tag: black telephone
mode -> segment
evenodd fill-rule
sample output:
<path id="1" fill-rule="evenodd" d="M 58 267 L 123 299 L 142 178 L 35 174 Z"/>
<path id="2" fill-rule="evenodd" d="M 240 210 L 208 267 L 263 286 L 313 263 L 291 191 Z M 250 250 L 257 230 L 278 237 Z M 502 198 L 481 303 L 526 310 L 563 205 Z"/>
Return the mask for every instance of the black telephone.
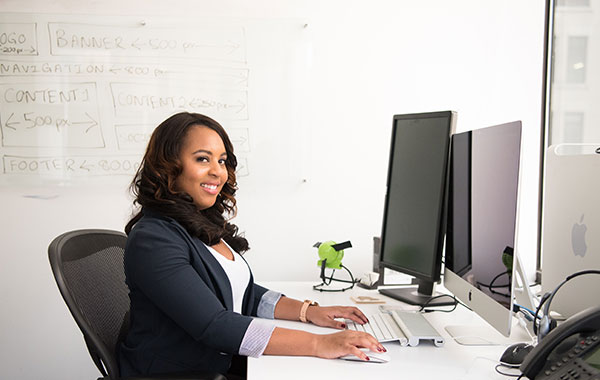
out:
<path id="1" fill-rule="evenodd" d="M 574 315 L 552 330 L 527 356 L 520 367 L 521 372 L 530 379 L 543 380 L 592 379 L 600 379 L 600 306 L 594 306 Z"/>

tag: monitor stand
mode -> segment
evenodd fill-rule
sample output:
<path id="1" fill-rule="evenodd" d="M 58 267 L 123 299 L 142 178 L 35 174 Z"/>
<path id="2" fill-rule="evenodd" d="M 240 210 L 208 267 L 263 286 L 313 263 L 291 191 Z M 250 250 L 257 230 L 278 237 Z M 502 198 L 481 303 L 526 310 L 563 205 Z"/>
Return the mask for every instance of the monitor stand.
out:
<path id="1" fill-rule="evenodd" d="M 483 346 L 506 345 L 512 342 L 510 338 L 504 336 L 489 325 L 482 325 L 478 326 L 470 325 L 451 325 L 444 328 L 453 339 L 456 342 L 461 345 L 470 346 Z"/>
<path id="2" fill-rule="evenodd" d="M 503 336 L 489 324 L 476 326 L 470 325 L 446 326 L 445 329 L 456 342 L 462 345 L 474 346 L 506 345 L 518 341 L 527 341 L 532 340 L 535 335 L 533 331 L 533 323 L 522 319 L 522 323 L 512 323 L 510 338 Z M 513 302 L 530 310 L 535 310 L 534 301 L 534 297 L 529 286 L 522 261 L 519 257 L 518 251 L 515 251 L 513 259 L 514 275 L 516 281 L 513 285 Z"/>
<path id="3" fill-rule="evenodd" d="M 522 260 L 520 258 L 518 251 L 515 251 L 513 260 L 513 264 L 515 267 L 515 272 L 516 282 L 514 283 L 513 290 L 514 298 L 513 302 L 520 306 L 535 312 L 537 303 L 528 282 Z M 533 322 L 524 320 L 525 328 L 530 336 L 536 336 L 533 326 Z"/>
<path id="4" fill-rule="evenodd" d="M 455 301 L 452 297 L 448 297 L 432 298 L 434 297 L 444 295 L 441 293 L 434 292 L 434 282 L 417 279 L 418 287 L 389 288 L 377 289 L 380 293 L 412 305 L 417 305 L 429 307 L 450 305 L 454 305 Z"/>
<path id="5" fill-rule="evenodd" d="M 489 324 L 475 325 L 451 325 L 444 328 L 452 338 L 456 342 L 461 345 L 470 346 L 490 346 L 501 345 L 505 346 L 517 342 L 529 342 L 533 340 L 533 335 L 529 334 L 529 329 L 524 327 L 513 318 L 510 336 L 508 337 L 501 334 Z"/>

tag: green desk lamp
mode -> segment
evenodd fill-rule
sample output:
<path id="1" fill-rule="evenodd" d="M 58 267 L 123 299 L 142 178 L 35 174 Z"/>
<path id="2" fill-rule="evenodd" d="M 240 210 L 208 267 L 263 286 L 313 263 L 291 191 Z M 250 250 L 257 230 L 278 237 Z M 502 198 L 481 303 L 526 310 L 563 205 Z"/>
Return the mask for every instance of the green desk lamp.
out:
<path id="1" fill-rule="evenodd" d="M 338 244 L 333 241 L 327 241 L 322 243 L 318 242 L 313 245 L 313 247 L 318 248 L 319 259 L 317 265 L 321 267 L 320 277 L 322 281 L 321 284 L 315 285 L 314 284 L 313 289 L 323 292 L 324 291 L 331 292 L 344 291 L 352 288 L 356 282 L 349 269 L 341 264 L 344 254 L 344 249 L 353 247 L 352 246 L 350 241 L 343 242 Z M 348 273 L 350 277 L 350 280 L 346 280 L 334 278 L 334 274 L 336 269 L 345 269 Z M 330 289 L 325 287 L 330 285 L 333 281 L 352 284 L 350 286 L 338 289 Z M 325 276 L 325 267 L 333 270 L 329 277 Z"/>

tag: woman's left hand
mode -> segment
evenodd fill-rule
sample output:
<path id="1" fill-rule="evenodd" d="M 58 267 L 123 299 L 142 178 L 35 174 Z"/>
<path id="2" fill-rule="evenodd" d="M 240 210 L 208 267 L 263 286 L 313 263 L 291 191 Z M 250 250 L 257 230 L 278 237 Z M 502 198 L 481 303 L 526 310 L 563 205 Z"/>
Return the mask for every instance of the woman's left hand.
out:
<path id="1" fill-rule="evenodd" d="M 356 307 L 334 306 L 323 307 L 319 306 L 309 306 L 306 312 L 306 317 L 308 321 L 318 326 L 329 327 L 340 329 L 345 329 L 346 325 L 343 321 L 337 321 L 336 318 L 341 318 L 353 320 L 355 322 L 361 324 L 367 323 L 368 321 L 367 317 Z"/>

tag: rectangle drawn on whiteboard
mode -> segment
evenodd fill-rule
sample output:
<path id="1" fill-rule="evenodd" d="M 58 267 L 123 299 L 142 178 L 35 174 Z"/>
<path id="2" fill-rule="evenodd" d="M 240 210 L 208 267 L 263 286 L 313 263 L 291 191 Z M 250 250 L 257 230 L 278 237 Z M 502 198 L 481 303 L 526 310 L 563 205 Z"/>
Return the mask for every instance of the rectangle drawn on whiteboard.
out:
<path id="1" fill-rule="evenodd" d="M 248 128 L 227 128 L 227 132 L 232 143 L 234 147 L 235 152 L 249 152 L 250 150 L 249 137 L 249 133 Z"/>
<path id="2" fill-rule="evenodd" d="M 236 169 L 236 175 L 239 179 L 239 177 L 245 177 L 250 175 L 249 171 L 247 159 L 238 157 L 238 165 Z"/>
<path id="3" fill-rule="evenodd" d="M 87 62 L 75 62 L 47 60 L 48 61 L 33 62 L 25 60 L 0 59 L 0 76 L 18 76 L 29 77 L 55 75 L 67 75 L 75 77 L 92 75 L 96 78 L 122 78 L 168 80 L 179 80 L 225 87 L 243 88 L 248 86 L 249 70 L 245 68 L 235 68 L 211 66 L 185 65 L 158 63 L 108 63 L 91 59 Z"/>
<path id="4" fill-rule="evenodd" d="M 153 130 L 155 126 L 147 125 L 116 125 L 115 128 L 119 150 L 133 150 L 141 152 L 144 152 Z"/>
<path id="5" fill-rule="evenodd" d="M 132 176 L 140 165 L 141 157 L 137 155 L 97 156 L 76 156 L 72 155 L 66 156 L 27 156 L 3 155 L 3 173 L 8 174 L 43 177 L 50 178 L 62 178 L 96 176 L 128 175 Z"/>
<path id="6" fill-rule="evenodd" d="M 187 29 L 183 26 L 176 28 L 166 28 L 135 24 L 125 25 L 105 25 L 78 23 L 61 23 L 49 22 L 48 27 L 50 42 L 51 56 L 68 56 L 97 55 L 112 57 L 162 57 L 167 54 L 172 58 L 185 58 L 227 62 L 246 63 L 246 55 L 245 33 L 242 27 L 222 27 L 216 26 L 196 27 L 192 30 Z"/>
<path id="7" fill-rule="evenodd" d="M 97 93 L 95 83 L 45 83 L 20 83 L 0 84 L 0 116 L 2 135 L 2 145 L 6 147 L 64 147 L 87 148 L 103 148 L 105 144 L 99 120 L 99 111 L 97 101 Z"/>
<path id="8" fill-rule="evenodd" d="M 215 89 L 207 87 L 189 87 L 182 84 L 160 89 L 156 85 L 148 84 L 119 83 L 111 83 L 110 86 L 116 118 L 127 120 L 135 119 L 141 114 L 160 119 L 165 115 L 178 111 L 184 111 L 203 113 L 216 119 L 243 120 L 248 119 L 247 105 L 248 101 L 248 95 L 246 90 Z"/>
<path id="9" fill-rule="evenodd" d="M 7 56 L 38 56 L 37 28 L 37 23 L 0 23 L 0 55 Z"/>

